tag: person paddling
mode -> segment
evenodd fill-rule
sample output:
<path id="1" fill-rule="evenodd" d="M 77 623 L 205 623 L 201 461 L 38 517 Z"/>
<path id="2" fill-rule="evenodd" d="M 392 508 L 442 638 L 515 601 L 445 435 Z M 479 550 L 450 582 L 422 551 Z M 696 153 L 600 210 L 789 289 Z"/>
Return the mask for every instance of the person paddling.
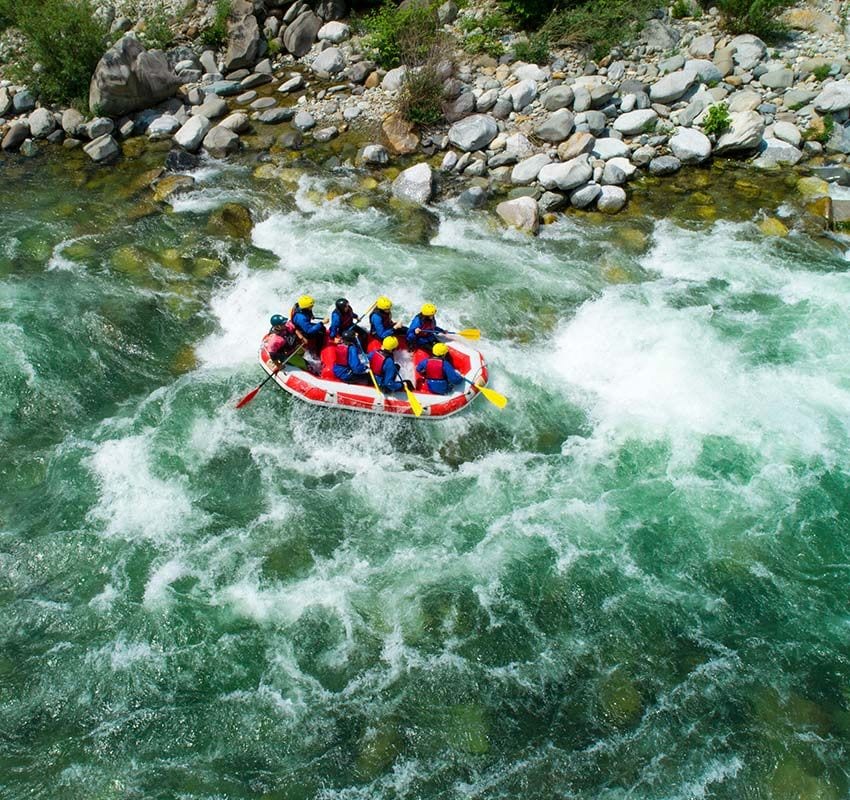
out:
<path id="1" fill-rule="evenodd" d="M 361 382 L 368 374 L 368 369 L 364 361 L 361 348 L 356 341 L 357 333 L 353 330 L 347 330 L 342 336 L 342 341 L 336 345 L 336 362 L 333 367 L 333 373 L 336 378 L 348 383 Z"/>
<path id="2" fill-rule="evenodd" d="M 369 319 L 370 325 L 370 333 L 382 342 L 388 337 L 405 337 L 409 329 L 398 322 L 394 321 L 391 314 L 392 302 L 387 296 L 380 296 L 376 302 L 375 309 L 370 315 Z"/>
<path id="3" fill-rule="evenodd" d="M 448 394 L 454 386 L 461 384 L 464 380 L 463 376 L 456 370 L 448 357 L 448 346 L 444 343 L 438 342 L 433 345 L 432 356 L 419 362 L 416 369 L 425 379 L 429 391 L 435 394 Z"/>
<path id="4" fill-rule="evenodd" d="M 447 332 L 442 328 L 437 326 L 435 318 L 437 311 L 436 305 L 430 303 L 424 303 L 419 313 L 413 318 L 408 328 L 408 344 L 411 349 L 421 349 L 429 351 L 439 340 L 436 335 Z"/>
<path id="5" fill-rule="evenodd" d="M 325 343 L 326 331 L 323 322 L 315 319 L 313 315 L 314 299 L 309 295 L 301 295 L 290 314 L 292 322 L 305 343 L 307 344 L 312 354 L 318 356 Z"/>
<path id="6" fill-rule="evenodd" d="M 271 328 L 263 340 L 263 347 L 273 360 L 279 362 L 284 360 L 299 347 L 300 341 L 296 328 L 285 316 L 277 314 L 272 316 L 270 322 Z"/>
<path id="7" fill-rule="evenodd" d="M 337 343 L 341 342 L 345 333 L 350 330 L 356 332 L 361 338 L 361 342 L 365 343 L 366 330 L 355 324 L 360 321 L 360 317 L 354 313 L 349 301 L 345 298 L 339 298 L 335 303 L 335 307 L 331 314 L 329 332 L 330 337 Z"/>
<path id="8" fill-rule="evenodd" d="M 399 376 L 399 368 L 394 360 L 393 351 L 397 349 L 399 344 L 398 339 L 394 336 L 388 336 L 383 339 L 381 349 L 373 353 L 370 360 L 370 366 L 380 389 L 385 392 L 396 392 L 401 391 L 406 387 L 413 392 L 413 387 L 410 381 L 402 381 Z"/>

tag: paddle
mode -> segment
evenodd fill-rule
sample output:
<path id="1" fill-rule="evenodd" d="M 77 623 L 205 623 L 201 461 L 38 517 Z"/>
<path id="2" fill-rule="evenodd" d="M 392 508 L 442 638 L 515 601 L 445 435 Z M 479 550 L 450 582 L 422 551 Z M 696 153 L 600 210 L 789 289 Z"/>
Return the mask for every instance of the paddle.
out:
<path id="1" fill-rule="evenodd" d="M 469 339 L 478 340 L 481 336 L 480 329 L 465 329 L 457 332 L 443 331 L 444 335 L 457 335 Z"/>
<path id="2" fill-rule="evenodd" d="M 408 401 L 415 416 L 418 417 L 424 412 L 422 406 L 404 382 L 402 382 Z M 366 360 L 366 366 L 376 392 L 382 394 L 373 371 L 371 368 L 368 357 L 358 339 L 355 335 L 355 339 L 361 352 Z M 396 377 L 399 377 L 398 365 L 396 363 Z"/>
<path id="3" fill-rule="evenodd" d="M 479 390 L 484 397 L 498 408 L 502 409 L 507 405 L 508 399 L 499 393 L 482 385 L 476 383 L 466 378 L 462 379 Z"/>
<path id="4" fill-rule="evenodd" d="M 256 387 L 247 394 L 236 404 L 235 408 L 239 409 L 251 402 L 267 382 L 277 375 L 278 373 L 289 361 L 293 357 L 305 346 L 301 344 L 263 381 Z"/>

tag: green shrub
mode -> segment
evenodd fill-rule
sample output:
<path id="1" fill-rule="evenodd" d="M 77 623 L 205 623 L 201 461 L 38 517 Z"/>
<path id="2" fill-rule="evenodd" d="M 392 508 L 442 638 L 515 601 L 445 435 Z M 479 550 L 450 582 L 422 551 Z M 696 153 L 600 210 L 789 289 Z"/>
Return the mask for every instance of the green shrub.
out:
<path id="1" fill-rule="evenodd" d="M 520 40 L 514 46 L 514 54 L 517 59 L 521 61 L 542 65 L 548 63 L 550 54 L 549 44 L 547 40 L 544 36 L 534 35 L 525 40 Z"/>
<path id="2" fill-rule="evenodd" d="M 160 4 L 156 9 L 147 15 L 145 19 L 145 28 L 141 38 L 147 49 L 165 50 L 175 42 L 175 34 L 171 27 L 172 21 Z"/>
<path id="3" fill-rule="evenodd" d="M 203 44 L 216 49 L 221 47 L 227 41 L 227 23 L 231 8 L 231 4 L 230 0 L 217 0 L 215 8 L 215 13 L 212 22 L 200 32 L 200 39 Z"/>
<path id="4" fill-rule="evenodd" d="M 536 28 L 544 22 L 558 3 L 554 3 L 550 0 L 500 0 L 500 3 L 507 13 L 524 28 Z"/>
<path id="5" fill-rule="evenodd" d="M 681 19 L 690 16 L 691 10 L 686 0 L 675 0 L 670 11 L 671 16 L 676 19 Z"/>
<path id="6" fill-rule="evenodd" d="M 826 64 L 815 67 L 812 71 L 812 73 L 816 79 L 816 80 L 821 81 L 825 80 L 829 76 L 831 72 L 831 66 Z"/>
<path id="7" fill-rule="evenodd" d="M 273 57 L 280 53 L 282 49 L 282 42 L 278 39 L 271 39 L 268 43 L 268 56 Z"/>
<path id="8" fill-rule="evenodd" d="M 774 40 L 787 34 L 787 28 L 779 19 L 779 15 L 783 9 L 792 4 L 791 0 L 717 0 L 716 5 L 721 12 L 724 27 L 733 34 L 750 33 L 763 39 Z"/>
<path id="9" fill-rule="evenodd" d="M 504 33 L 512 29 L 511 21 L 503 12 L 497 12 L 486 15 L 480 22 L 480 26 L 485 33 Z"/>
<path id="10" fill-rule="evenodd" d="M 422 5 L 401 9 L 395 6 L 392 0 L 387 0 L 381 8 L 363 19 L 363 24 L 368 34 L 365 43 L 375 61 L 383 68 L 390 69 L 398 66 L 402 63 L 415 66 L 421 65 L 427 60 L 430 50 L 438 38 L 438 21 L 434 5 L 422 6 Z"/>
<path id="11" fill-rule="evenodd" d="M 702 125 L 705 134 L 711 136 L 719 136 L 727 130 L 731 124 L 727 103 L 718 103 L 709 107 L 708 111 Z"/>
<path id="12" fill-rule="evenodd" d="M 496 58 L 502 55 L 504 51 L 504 47 L 499 39 L 487 33 L 474 33 L 465 37 L 463 44 L 464 49 L 469 53 L 475 55 L 482 54 L 486 54 Z"/>
<path id="13" fill-rule="evenodd" d="M 20 31 L 23 41 L 23 50 L 9 70 L 13 78 L 25 83 L 45 100 L 61 103 L 74 103 L 86 108 L 90 81 L 96 65 L 106 48 L 107 29 L 95 15 L 91 0 L 18 0 L 3 7 L 12 25 Z"/>
<path id="14" fill-rule="evenodd" d="M 404 77 L 397 102 L 398 111 L 406 119 L 415 124 L 422 125 L 429 125 L 439 122 L 443 117 L 442 105 L 443 97 L 443 82 L 436 67 L 436 61 L 432 60 L 420 67 L 408 70 Z"/>
<path id="15" fill-rule="evenodd" d="M 803 132 L 803 139 L 807 141 L 816 141 L 825 144 L 831 137 L 834 130 L 835 122 L 831 114 L 826 114 L 823 118 L 823 128 L 816 127 L 812 126 Z"/>

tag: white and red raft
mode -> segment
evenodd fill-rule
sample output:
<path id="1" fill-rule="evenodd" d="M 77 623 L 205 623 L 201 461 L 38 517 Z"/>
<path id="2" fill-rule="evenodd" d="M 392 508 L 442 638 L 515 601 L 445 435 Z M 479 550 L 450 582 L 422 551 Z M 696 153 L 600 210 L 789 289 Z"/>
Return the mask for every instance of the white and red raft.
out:
<path id="1" fill-rule="evenodd" d="M 315 405 L 383 414 L 415 415 L 404 391 L 388 394 L 376 391 L 370 380 L 368 384 L 347 383 L 337 379 L 332 372 L 334 345 L 323 350 L 319 375 L 310 370 L 303 359 L 296 357 L 272 378 L 282 388 L 299 399 Z M 459 412 L 471 403 L 479 393 L 478 389 L 466 382 L 456 387 L 451 393 L 443 395 L 430 393 L 414 366 L 428 354 L 419 350 L 408 352 L 402 345 L 394 354 L 401 378 L 411 380 L 415 387 L 414 395 L 423 409 L 421 419 L 443 418 Z M 461 343 L 447 343 L 453 365 L 462 376 L 474 383 L 486 385 L 489 372 L 481 353 Z M 270 375 L 278 366 L 261 346 L 259 357 L 264 370 Z M 378 345 L 372 344 L 370 350 Z"/>

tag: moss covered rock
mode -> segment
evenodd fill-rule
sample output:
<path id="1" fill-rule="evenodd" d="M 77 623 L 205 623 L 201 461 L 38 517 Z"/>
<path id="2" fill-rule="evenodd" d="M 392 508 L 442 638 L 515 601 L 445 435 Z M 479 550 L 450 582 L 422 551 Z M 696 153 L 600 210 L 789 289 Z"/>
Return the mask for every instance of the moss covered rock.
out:
<path id="1" fill-rule="evenodd" d="M 236 238 L 250 239 L 253 223 L 251 212 L 246 206 L 236 203 L 228 203 L 220 208 L 213 211 L 209 218 L 206 228 L 208 233 L 220 236 L 228 236 Z"/>

